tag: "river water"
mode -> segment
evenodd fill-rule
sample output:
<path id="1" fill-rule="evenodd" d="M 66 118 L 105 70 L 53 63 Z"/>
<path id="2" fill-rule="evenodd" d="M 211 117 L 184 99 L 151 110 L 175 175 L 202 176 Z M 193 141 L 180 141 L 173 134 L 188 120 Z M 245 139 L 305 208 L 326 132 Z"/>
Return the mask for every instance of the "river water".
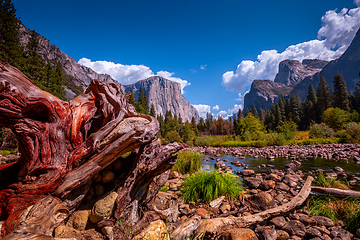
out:
<path id="1" fill-rule="evenodd" d="M 257 168 L 263 164 L 268 165 L 273 165 L 275 169 L 284 170 L 286 169 L 285 164 L 291 163 L 291 159 L 284 158 L 280 157 L 275 159 L 274 161 L 270 161 L 265 159 L 258 159 L 250 157 L 243 158 L 235 157 L 231 155 L 222 155 L 218 157 L 204 155 L 203 158 L 202 165 L 203 169 L 208 170 L 215 167 L 216 159 L 224 161 L 225 165 L 230 167 L 234 172 L 244 170 L 244 167 L 238 167 L 231 164 L 231 162 L 237 160 L 243 164 L 248 165 L 248 169 L 252 169 L 256 172 L 264 172 L 268 170 L 268 167 Z M 360 165 L 351 160 L 348 161 L 348 163 L 344 160 L 338 160 L 318 158 L 310 158 L 303 160 L 297 160 L 301 162 L 301 166 L 294 168 L 294 170 L 300 170 L 306 172 L 321 169 L 327 172 L 333 172 L 334 167 L 338 166 L 344 169 L 347 175 L 360 175 Z"/>

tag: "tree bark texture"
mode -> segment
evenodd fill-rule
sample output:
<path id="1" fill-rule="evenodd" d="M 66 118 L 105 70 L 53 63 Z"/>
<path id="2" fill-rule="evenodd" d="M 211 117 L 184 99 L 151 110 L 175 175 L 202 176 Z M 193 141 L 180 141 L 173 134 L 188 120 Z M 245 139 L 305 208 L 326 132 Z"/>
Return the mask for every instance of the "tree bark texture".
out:
<path id="1" fill-rule="evenodd" d="M 167 178 L 165 172 L 175 163 L 176 158 L 171 155 L 181 149 L 181 145 L 176 143 L 162 146 L 159 141 L 154 141 L 159 131 L 159 125 L 156 119 L 150 116 L 136 113 L 135 108 L 128 102 L 129 94 L 122 93 L 119 87 L 112 83 L 93 80 L 85 92 L 67 103 L 40 89 L 17 69 L 6 63 L 0 63 L 0 126 L 9 128 L 16 134 L 19 144 L 20 159 L 15 163 L 0 165 L 0 220 L 6 220 L 2 228 L 3 236 L 14 230 L 19 224 L 19 219 L 25 209 L 50 195 L 59 198 L 67 206 L 67 211 L 71 211 L 79 205 L 88 190 L 92 180 L 100 171 L 128 152 L 132 152 L 129 157 L 124 159 L 124 167 L 122 177 L 117 180 L 117 191 L 119 195 L 116 208 L 115 217 L 118 218 L 127 209 L 133 208 L 134 216 L 138 210 L 149 202 Z"/>

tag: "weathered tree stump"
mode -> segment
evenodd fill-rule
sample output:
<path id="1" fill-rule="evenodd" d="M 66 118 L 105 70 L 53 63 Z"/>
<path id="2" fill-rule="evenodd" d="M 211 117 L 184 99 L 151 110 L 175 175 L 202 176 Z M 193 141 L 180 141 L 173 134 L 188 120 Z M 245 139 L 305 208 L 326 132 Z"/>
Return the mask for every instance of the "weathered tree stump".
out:
<path id="1" fill-rule="evenodd" d="M 73 211 L 82 201 L 94 177 L 97 173 L 128 152 L 132 152 L 125 160 L 121 176 L 116 182 L 116 189 L 118 196 L 116 203 L 115 218 L 118 220 L 130 215 L 132 226 L 142 222 L 144 215 L 138 210 L 145 209 L 157 192 L 167 179 L 168 171 L 177 159 L 172 155 L 183 147 L 177 143 L 161 146 L 159 141 L 154 141 L 159 131 L 159 125 L 156 119 L 150 116 L 136 113 L 134 107 L 128 103 L 129 94 L 124 94 L 115 84 L 93 80 L 83 94 L 68 102 L 63 101 L 40 89 L 18 70 L 6 63 L 0 63 L 0 126 L 10 128 L 16 136 L 19 142 L 20 159 L 15 163 L 0 165 L 0 220 L 6 220 L 2 228 L 2 236 L 8 234 L 18 226 L 20 217 L 26 208 L 50 195 L 59 198 L 66 206 L 68 211 Z"/>

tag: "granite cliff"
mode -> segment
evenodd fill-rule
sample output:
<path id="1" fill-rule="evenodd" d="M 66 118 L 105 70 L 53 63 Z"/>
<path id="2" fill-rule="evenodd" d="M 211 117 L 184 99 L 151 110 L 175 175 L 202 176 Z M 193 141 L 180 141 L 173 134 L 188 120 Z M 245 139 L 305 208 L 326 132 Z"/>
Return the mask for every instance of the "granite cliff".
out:
<path id="1" fill-rule="evenodd" d="M 126 92 L 125 87 L 113 79 L 110 75 L 97 73 L 90 68 L 80 65 L 72 58 L 63 52 L 56 46 L 51 44 L 50 41 L 40 34 L 36 34 L 39 44 L 38 52 L 46 61 L 51 63 L 54 67 L 59 62 L 62 66 L 66 75 L 66 96 L 68 100 L 72 99 L 80 92 L 87 88 L 92 79 L 97 79 L 101 81 L 113 82 L 120 87 L 123 92 Z M 155 77 L 151 77 L 147 79 L 131 85 L 125 86 L 129 92 L 132 85 L 135 95 L 140 86 L 143 86 L 148 95 L 149 105 L 154 104 L 157 114 L 161 113 L 165 115 L 166 111 L 170 110 L 174 114 L 182 116 L 183 120 L 190 120 L 194 116 L 196 120 L 199 120 L 199 115 L 196 109 L 182 96 L 181 91 L 180 84 L 163 78 Z M 25 49 L 31 35 L 31 31 L 25 27 L 22 23 L 20 23 L 19 34 L 21 43 L 25 48 Z"/>
<path id="2" fill-rule="evenodd" d="M 251 86 L 250 92 L 246 94 L 244 98 L 244 109 L 250 109 L 254 106 L 258 109 L 270 109 L 271 104 L 277 103 L 279 98 L 282 96 L 287 96 L 292 93 L 292 92 L 297 85 L 301 84 L 303 80 L 321 71 L 322 67 L 328 62 L 324 61 L 315 59 L 307 59 L 302 61 L 302 63 L 296 60 L 284 60 L 279 63 L 279 70 L 276 76 L 274 81 L 268 80 L 254 80 Z M 307 94 L 307 88 L 306 91 Z"/>
<path id="3" fill-rule="evenodd" d="M 164 116 L 169 109 L 173 114 L 180 115 L 183 121 L 191 121 L 193 116 L 197 122 L 200 118 L 196 109 L 185 99 L 181 93 L 181 88 L 180 84 L 166 79 L 159 76 L 153 76 L 143 80 L 142 80 L 130 85 L 124 85 L 126 92 L 130 92 L 131 88 L 137 101 L 138 93 L 141 86 L 147 93 L 149 103 L 154 105 L 156 114 L 158 115 L 161 114 Z"/>
<path id="4" fill-rule="evenodd" d="M 306 59 L 301 62 L 294 60 L 285 60 L 279 63 L 279 71 L 274 80 L 275 85 L 269 80 L 254 80 L 250 90 L 245 96 L 244 101 L 244 109 L 250 109 L 254 106 L 257 108 L 269 109 L 272 103 L 276 103 L 281 96 L 289 96 L 292 94 L 297 94 L 303 102 L 307 96 L 310 83 L 316 88 L 319 82 L 321 75 L 324 76 L 330 88 L 333 89 L 333 78 L 338 73 L 342 74 L 346 83 L 348 92 L 354 92 L 356 85 L 360 79 L 359 77 L 360 67 L 360 29 L 359 29 L 351 44 L 339 59 L 328 62 L 320 60 L 316 60 Z"/>

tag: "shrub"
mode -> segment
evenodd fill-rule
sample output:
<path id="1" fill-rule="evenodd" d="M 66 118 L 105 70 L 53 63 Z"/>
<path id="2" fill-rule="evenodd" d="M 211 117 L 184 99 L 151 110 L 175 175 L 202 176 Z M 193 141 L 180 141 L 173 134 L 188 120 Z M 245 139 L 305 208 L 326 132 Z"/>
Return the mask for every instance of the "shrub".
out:
<path id="1" fill-rule="evenodd" d="M 295 123 L 292 121 L 286 121 L 277 127 L 278 133 L 282 134 L 285 139 L 285 140 L 289 140 L 294 139 L 295 135 L 296 135 L 297 127 L 296 123 Z"/>
<path id="2" fill-rule="evenodd" d="M 325 110 L 322 116 L 322 119 L 324 123 L 335 130 L 339 130 L 343 128 L 345 126 L 349 119 L 349 113 L 339 108 L 327 108 L 329 109 Z"/>
<path id="3" fill-rule="evenodd" d="M 175 165 L 174 164 L 173 170 L 177 171 L 182 174 L 186 174 L 189 173 L 191 174 L 197 172 L 201 167 L 201 154 L 197 152 L 193 151 L 186 150 L 184 151 L 180 151 L 178 154 L 178 158 Z"/>
<path id="4" fill-rule="evenodd" d="M 167 132 L 165 136 L 165 141 L 168 143 L 176 142 L 180 142 L 181 140 L 181 138 L 178 132 L 176 131 L 169 131 L 171 132 Z"/>
<path id="5" fill-rule="evenodd" d="M 347 132 L 346 130 L 340 130 L 335 133 L 335 137 L 339 138 L 340 143 L 348 143 L 352 142 L 352 138 L 351 137 Z"/>
<path id="6" fill-rule="evenodd" d="M 360 138 L 360 123 L 350 122 L 352 123 L 348 123 L 345 128 L 346 128 L 346 132 L 350 135 L 354 142 L 359 142 Z"/>
<path id="7" fill-rule="evenodd" d="M 254 137 L 258 135 L 259 132 L 264 132 L 265 128 L 264 126 L 258 118 L 249 113 L 245 118 L 241 119 L 241 120 L 238 127 L 240 135 L 244 135 L 247 134 L 247 135 L 251 134 L 250 137 Z M 257 140 L 257 138 L 253 138 L 251 139 L 246 139 L 249 140 Z"/>
<path id="8" fill-rule="evenodd" d="M 324 123 L 319 124 L 313 123 L 310 127 L 310 137 L 313 138 L 329 138 L 334 136 L 334 130 L 328 126 Z"/>
<path id="9" fill-rule="evenodd" d="M 182 196 L 185 202 L 202 200 L 205 202 L 209 202 L 217 198 L 223 194 L 229 198 L 236 198 L 239 194 L 243 193 L 243 189 L 240 183 L 239 177 L 229 173 L 220 173 L 215 170 L 208 172 L 204 170 L 201 170 L 197 173 L 193 174 L 187 178 L 185 178 L 184 182 L 181 187 Z"/>

